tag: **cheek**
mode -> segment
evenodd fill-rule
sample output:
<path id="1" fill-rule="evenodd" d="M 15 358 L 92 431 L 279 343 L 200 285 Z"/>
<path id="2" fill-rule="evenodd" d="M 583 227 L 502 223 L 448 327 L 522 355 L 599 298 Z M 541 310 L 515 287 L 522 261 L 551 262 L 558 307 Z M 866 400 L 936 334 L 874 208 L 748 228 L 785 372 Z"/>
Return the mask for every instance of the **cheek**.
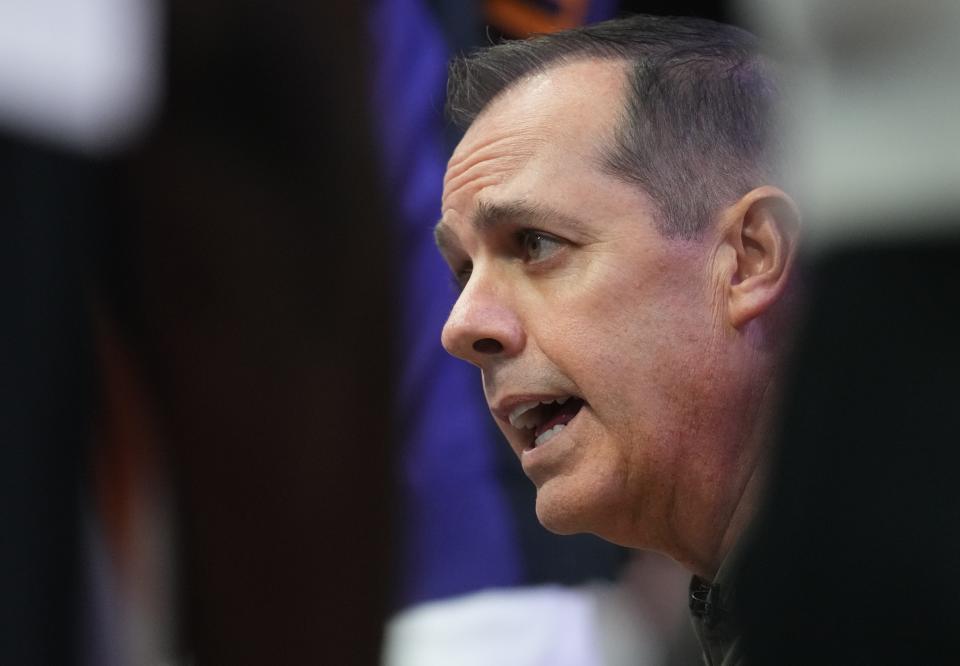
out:
<path id="1" fill-rule="evenodd" d="M 545 350 L 578 386 L 595 410 L 600 421 L 625 440 L 675 440 L 683 429 L 691 427 L 703 374 L 709 370 L 704 366 L 704 350 L 710 347 L 711 311 L 703 289 L 686 275 L 687 280 L 668 280 L 657 268 L 644 274 L 632 274 L 622 271 L 585 280 L 583 288 L 568 297 L 568 308 L 556 322 L 554 344 Z"/>

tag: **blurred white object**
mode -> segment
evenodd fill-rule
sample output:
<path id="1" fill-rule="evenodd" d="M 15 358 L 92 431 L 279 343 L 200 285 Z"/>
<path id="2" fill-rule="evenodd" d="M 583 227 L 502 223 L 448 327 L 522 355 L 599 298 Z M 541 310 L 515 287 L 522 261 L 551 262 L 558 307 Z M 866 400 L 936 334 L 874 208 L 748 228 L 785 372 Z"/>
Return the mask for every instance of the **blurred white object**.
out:
<path id="1" fill-rule="evenodd" d="M 795 193 L 809 223 L 809 240 L 820 242 L 871 236 L 911 235 L 932 231 L 960 207 L 960 38 L 960 3 L 955 0 L 926 0 L 922 3 L 885 0 L 740 0 L 748 21 L 790 64 L 786 87 L 788 98 L 787 187 Z"/>
<path id="2" fill-rule="evenodd" d="M 82 152 L 97 154 L 121 148 L 144 128 L 154 113 L 160 94 L 161 69 L 160 54 L 160 11 L 155 0 L 3 0 L 0 4 L 0 128 L 7 132 L 54 142 Z"/>
<path id="3" fill-rule="evenodd" d="M 617 585 L 596 583 L 577 587 L 539 586 L 486 591 L 447 600 L 426 603 L 401 613 L 387 624 L 383 666 L 631 666 L 662 663 L 664 649 L 662 641 L 651 632 L 650 624 L 639 611 L 628 590 Z"/>

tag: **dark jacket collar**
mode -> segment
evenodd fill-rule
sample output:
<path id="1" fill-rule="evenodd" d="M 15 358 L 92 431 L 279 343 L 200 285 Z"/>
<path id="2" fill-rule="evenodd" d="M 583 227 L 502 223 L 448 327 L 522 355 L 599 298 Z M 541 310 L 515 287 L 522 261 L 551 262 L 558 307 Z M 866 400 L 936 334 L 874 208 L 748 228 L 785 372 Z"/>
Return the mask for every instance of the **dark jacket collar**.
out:
<path id="1" fill-rule="evenodd" d="M 738 648 L 739 636 L 733 580 L 735 555 L 731 552 L 721 565 L 713 581 L 709 582 L 697 576 L 693 577 L 690 584 L 689 604 L 694 628 L 701 645 L 705 662 L 709 666 L 732 666 L 741 662 L 740 652 Z"/>

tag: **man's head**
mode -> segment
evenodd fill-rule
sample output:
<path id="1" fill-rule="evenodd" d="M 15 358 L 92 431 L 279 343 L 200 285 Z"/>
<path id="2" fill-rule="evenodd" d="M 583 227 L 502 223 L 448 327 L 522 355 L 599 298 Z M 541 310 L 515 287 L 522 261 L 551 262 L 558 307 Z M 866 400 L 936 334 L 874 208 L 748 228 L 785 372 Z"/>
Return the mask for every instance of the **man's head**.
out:
<path id="1" fill-rule="evenodd" d="M 710 575 L 747 514 L 762 448 L 760 438 L 777 348 L 772 313 L 787 284 L 794 247 L 795 217 L 788 197 L 772 186 L 767 134 L 773 87 L 747 33 L 705 20 L 640 17 L 495 47 L 452 66 L 448 108 L 454 117 L 470 125 L 448 166 L 437 238 L 442 253 L 464 288 L 442 333 L 448 351 L 479 366 L 491 411 L 538 489 L 537 512 L 545 526 L 559 532 L 589 531 L 625 545 L 662 550 L 698 572 Z"/>

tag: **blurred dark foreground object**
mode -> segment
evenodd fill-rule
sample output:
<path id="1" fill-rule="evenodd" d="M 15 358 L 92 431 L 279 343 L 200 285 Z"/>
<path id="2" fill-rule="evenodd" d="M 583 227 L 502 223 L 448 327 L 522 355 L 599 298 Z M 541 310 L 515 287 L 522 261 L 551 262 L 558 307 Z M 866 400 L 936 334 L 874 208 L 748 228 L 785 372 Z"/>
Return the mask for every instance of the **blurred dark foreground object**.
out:
<path id="1" fill-rule="evenodd" d="M 378 657 L 388 562 L 387 455 L 389 312 L 386 231 L 372 155 L 365 85 L 367 52 L 361 3 L 230 3 L 178 0 L 170 4 L 168 102 L 158 128 L 131 163 L 137 232 L 132 245 L 139 288 L 134 309 L 166 425 L 180 520 L 185 645 L 200 664 L 372 664 Z"/>
<path id="2" fill-rule="evenodd" d="M 47 155 L 46 149 L 12 140 L 0 149 L 7 186 L 0 204 L 4 227 L 5 308 L 12 321 L 3 340 L 3 575 L 1 664 L 100 664 L 90 640 L 121 644 L 130 638 L 106 616 L 97 616 L 84 551 L 83 510 L 99 492 L 121 503 L 125 495 L 104 478 L 91 476 L 91 446 L 121 453 L 139 444 L 109 440 L 139 432 L 160 445 L 173 500 L 180 577 L 165 582 L 176 588 L 180 642 L 171 661 L 188 664 L 374 664 L 379 657 L 388 561 L 389 275 L 384 217 L 371 150 L 365 86 L 367 49 L 361 3 L 231 3 L 176 0 L 167 4 L 166 97 L 156 125 L 138 146 L 99 161 Z M 118 376 L 95 366 L 99 347 L 111 358 L 131 359 L 144 393 L 99 405 L 128 414 L 99 413 L 95 396 L 119 392 L 99 385 Z M 109 423 L 151 414 L 156 422 L 121 429 L 96 427 L 97 415 Z M 97 330 L 112 334 L 97 342 Z"/>
<path id="3" fill-rule="evenodd" d="M 89 223 L 87 195 L 94 169 L 84 161 L 54 150 L 42 149 L 9 136 L 0 136 L 0 324 L 0 530 L 0 664 L 76 664 L 80 622 L 76 609 L 81 587 L 80 476 L 89 440 L 94 379 L 92 337 L 83 303 L 83 237 L 73 226 Z"/>
<path id="4" fill-rule="evenodd" d="M 812 305 L 794 361 L 794 377 L 787 390 L 778 455 L 770 481 L 769 501 L 741 563 L 739 596 L 748 664 L 758 665 L 953 664 L 960 662 L 955 639 L 960 617 L 956 591 L 960 573 L 960 389 L 960 233 L 896 242 L 871 241 L 840 247 L 813 262 Z"/>

